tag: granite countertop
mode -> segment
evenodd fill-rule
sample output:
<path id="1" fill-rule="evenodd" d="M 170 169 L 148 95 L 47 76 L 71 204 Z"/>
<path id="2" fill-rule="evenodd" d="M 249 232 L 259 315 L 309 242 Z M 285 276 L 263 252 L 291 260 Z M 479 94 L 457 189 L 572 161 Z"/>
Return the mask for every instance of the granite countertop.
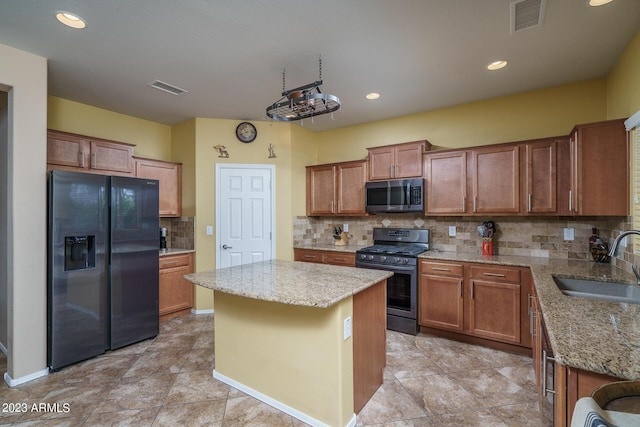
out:
<path id="1" fill-rule="evenodd" d="M 174 248 L 166 248 L 168 249 L 163 249 L 159 250 L 159 254 L 162 258 L 162 256 L 173 255 L 189 253 L 194 253 L 195 251 L 194 249 Z"/>
<path id="2" fill-rule="evenodd" d="M 247 264 L 185 275 L 186 279 L 198 285 L 221 292 L 256 299 L 293 305 L 326 308 L 367 288 L 393 275 L 393 273 L 386 271 L 292 261 L 272 260 L 262 262 Z"/>
<path id="3" fill-rule="evenodd" d="M 552 276 L 558 276 L 627 283 L 631 285 L 636 282 L 634 276 L 610 264 L 595 263 L 589 260 L 573 260 L 518 256 L 484 256 L 474 253 L 464 253 L 429 251 L 418 256 L 421 258 L 465 262 L 474 262 L 525 267 L 530 267 L 547 330 L 556 361 L 564 365 L 632 380 L 640 379 L 640 305 L 602 301 L 564 295 L 557 287 Z"/>

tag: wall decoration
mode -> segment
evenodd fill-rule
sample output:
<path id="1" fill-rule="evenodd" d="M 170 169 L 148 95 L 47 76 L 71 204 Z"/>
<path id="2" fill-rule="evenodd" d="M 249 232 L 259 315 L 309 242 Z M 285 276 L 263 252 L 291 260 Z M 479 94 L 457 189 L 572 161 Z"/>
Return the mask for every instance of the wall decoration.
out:
<path id="1" fill-rule="evenodd" d="M 268 158 L 276 158 L 277 156 L 274 150 L 274 148 L 273 144 L 269 143 L 268 150 L 269 153 Z"/>
<path id="2" fill-rule="evenodd" d="M 229 154 L 225 146 L 221 145 L 217 145 L 213 147 L 217 152 L 218 150 L 218 157 L 221 158 L 229 158 Z"/>

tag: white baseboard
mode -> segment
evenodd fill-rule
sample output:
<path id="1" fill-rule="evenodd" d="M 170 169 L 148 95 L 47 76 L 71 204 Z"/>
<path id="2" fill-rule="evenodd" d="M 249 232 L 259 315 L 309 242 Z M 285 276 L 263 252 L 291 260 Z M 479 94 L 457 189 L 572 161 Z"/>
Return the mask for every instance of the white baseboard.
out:
<path id="1" fill-rule="evenodd" d="M 218 373 L 214 368 L 213 373 L 213 377 L 224 383 L 233 387 L 265 403 L 314 427 L 329 427 L 329 425 L 306 414 L 298 410 L 259 392 L 222 374 Z M 345 427 L 356 427 L 356 416 L 354 413 L 352 417 Z"/>
<path id="2" fill-rule="evenodd" d="M 192 309 L 191 311 L 192 313 L 197 315 L 204 314 L 214 314 L 214 309 L 210 309 L 200 310 Z"/>
<path id="3" fill-rule="evenodd" d="M 5 382 L 11 387 L 15 387 L 19 385 L 36 379 L 42 377 L 46 376 L 50 373 L 48 368 L 16 379 L 11 378 L 11 376 L 7 373 L 9 372 L 5 372 L 4 377 Z"/>

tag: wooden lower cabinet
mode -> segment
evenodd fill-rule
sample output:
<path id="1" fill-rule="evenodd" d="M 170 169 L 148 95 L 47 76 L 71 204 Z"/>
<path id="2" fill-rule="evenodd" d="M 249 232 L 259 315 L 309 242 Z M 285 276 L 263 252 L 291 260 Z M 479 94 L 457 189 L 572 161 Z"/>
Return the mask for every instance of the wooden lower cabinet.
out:
<path id="1" fill-rule="evenodd" d="M 553 352 L 548 339 L 541 310 L 534 289 L 531 296 L 531 317 L 533 322 L 531 332 L 533 340 L 532 349 L 532 358 L 538 393 L 538 401 L 540 408 L 542 420 L 542 425 L 552 425 L 556 427 L 563 427 L 570 426 L 574 409 L 577 401 L 581 398 L 590 396 L 594 390 L 601 386 L 621 379 L 607 375 L 576 368 L 565 366 L 553 360 Z"/>
<path id="2" fill-rule="evenodd" d="M 446 336 L 481 343 L 493 342 L 507 344 L 501 348 L 524 352 L 531 347 L 530 323 L 527 299 L 531 292 L 532 280 L 529 268 L 510 267 L 471 263 L 460 263 L 420 260 L 419 297 L 419 323 L 427 332 L 442 331 L 453 332 L 457 334 Z"/>
<path id="3" fill-rule="evenodd" d="M 171 315 L 191 309 L 193 306 L 193 284 L 183 278 L 184 275 L 193 273 L 194 269 L 193 262 L 193 253 L 186 254 L 166 255 L 160 258 L 159 285 L 159 313 L 161 317 Z"/>
<path id="4" fill-rule="evenodd" d="M 421 325 L 447 329 L 461 332 L 464 328 L 463 319 L 464 302 L 463 293 L 464 283 L 463 268 L 461 264 L 440 263 L 422 261 L 420 268 L 419 293 L 420 297 L 419 312 L 419 321 Z"/>
<path id="5" fill-rule="evenodd" d="M 299 249 L 295 247 L 294 252 L 294 261 L 298 261 L 319 263 L 355 267 L 355 253 L 351 253 L 325 250 Z"/>

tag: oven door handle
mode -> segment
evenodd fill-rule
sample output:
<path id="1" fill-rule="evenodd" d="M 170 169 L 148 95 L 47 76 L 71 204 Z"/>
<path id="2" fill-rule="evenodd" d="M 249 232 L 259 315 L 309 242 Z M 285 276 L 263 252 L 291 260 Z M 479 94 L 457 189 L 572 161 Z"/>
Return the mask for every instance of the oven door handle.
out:
<path id="1" fill-rule="evenodd" d="M 361 268 L 365 268 L 383 270 L 394 272 L 412 272 L 416 271 L 416 266 L 408 266 L 386 265 L 372 264 L 360 263 L 356 263 L 356 267 Z"/>
<path id="2" fill-rule="evenodd" d="M 411 182 L 409 181 L 407 181 L 406 190 L 405 198 L 406 196 L 406 204 L 408 208 L 411 208 L 411 201 L 410 197 L 411 191 Z"/>

